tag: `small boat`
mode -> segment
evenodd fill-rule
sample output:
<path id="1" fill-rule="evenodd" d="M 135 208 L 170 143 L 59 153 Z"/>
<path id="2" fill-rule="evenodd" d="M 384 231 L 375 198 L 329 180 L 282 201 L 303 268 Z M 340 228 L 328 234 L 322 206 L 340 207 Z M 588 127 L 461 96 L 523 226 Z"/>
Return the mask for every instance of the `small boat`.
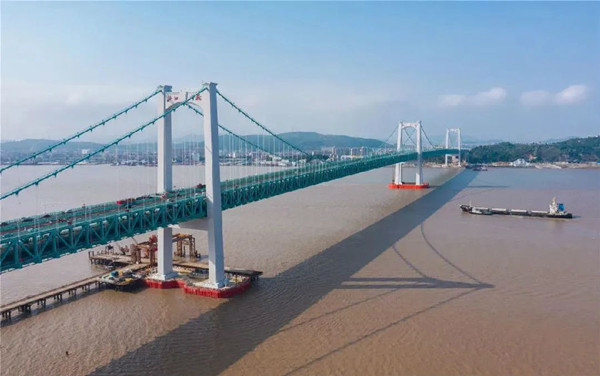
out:
<path id="1" fill-rule="evenodd" d="M 566 211 L 563 203 L 557 203 L 555 196 L 549 206 L 549 211 L 544 211 L 517 209 L 489 208 L 483 207 L 476 207 L 471 204 L 472 203 L 460 205 L 462 211 L 470 214 L 481 215 L 491 215 L 495 214 L 504 215 L 523 216 L 534 217 L 553 218 L 568 219 L 573 218 L 573 214 Z"/>
<path id="2" fill-rule="evenodd" d="M 118 290 L 127 290 L 132 288 L 136 286 L 143 276 L 136 274 L 134 274 L 130 269 L 126 269 L 121 271 L 116 270 L 109 273 L 98 278 L 99 282 L 103 283 L 104 285 L 112 288 Z"/>

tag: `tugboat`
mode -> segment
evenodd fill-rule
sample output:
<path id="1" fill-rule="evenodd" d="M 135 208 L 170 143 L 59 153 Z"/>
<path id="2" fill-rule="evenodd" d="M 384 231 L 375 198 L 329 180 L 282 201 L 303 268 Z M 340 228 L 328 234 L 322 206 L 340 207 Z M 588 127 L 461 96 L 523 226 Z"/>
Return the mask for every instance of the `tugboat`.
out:
<path id="1" fill-rule="evenodd" d="M 495 208 L 475 207 L 470 204 L 472 203 L 460 205 L 462 211 L 470 214 L 483 215 L 494 215 L 492 214 L 521 216 L 538 217 L 552 218 L 569 219 L 574 218 L 572 214 L 566 211 L 563 203 L 557 203 L 555 196 L 549 206 L 549 210 L 547 211 L 526 210 L 520 209 L 509 209 Z"/>
<path id="2" fill-rule="evenodd" d="M 472 206 L 470 214 L 483 215 L 491 215 L 494 213 L 488 208 L 483 208 L 473 207 Z"/>
<path id="3" fill-rule="evenodd" d="M 553 197 L 553 199 L 549 206 L 549 210 L 547 216 L 557 218 L 571 218 L 574 216 L 573 215 L 565 210 L 565 207 L 563 203 L 557 203 L 556 198 L 557 197 Z M 535 211 L 531 211 L 535 215 L 540 212 Z"/>

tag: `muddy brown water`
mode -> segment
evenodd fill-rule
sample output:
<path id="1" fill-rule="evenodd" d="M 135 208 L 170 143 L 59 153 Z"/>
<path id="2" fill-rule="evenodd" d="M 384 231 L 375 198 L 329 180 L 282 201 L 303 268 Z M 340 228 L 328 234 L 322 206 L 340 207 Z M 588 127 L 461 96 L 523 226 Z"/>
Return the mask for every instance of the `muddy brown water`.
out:
<path id="1" fill-rule="evenodd" d="M 385 188 L 393 170 L 385 168 L 265 200 L 224 213 L 226 265 L 264 270 L 264 277 L 245 294 L 225 301 L 186 295 L 179 290 L 143 289 L 130 294 L 104 290 L 2 325 L 1 331 L 1 375 L 308 375 L 599 375 L 600 367 L 600 170 L 575 170 L 493 169 L 483 172 L 426 169 L 426 179 L 438 187 L 425 191 L 392 191 Z M 1 275 L 2 304 L 94 273 L 84 252 Z M 496 216 L 475 216 L 459 212 L 461 203 L 499 207 L 545 209 L 554 195 L 577 216 L 572 221 Z M 205 233 L 195 233 L 200 250 L 205 254 Z"/>

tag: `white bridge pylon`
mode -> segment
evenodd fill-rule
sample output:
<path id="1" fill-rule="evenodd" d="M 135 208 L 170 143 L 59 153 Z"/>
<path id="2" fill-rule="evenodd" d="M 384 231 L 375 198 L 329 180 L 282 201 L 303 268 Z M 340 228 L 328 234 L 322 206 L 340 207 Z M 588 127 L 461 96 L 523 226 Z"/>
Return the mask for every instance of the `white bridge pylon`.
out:
<path id="1" fill-rule="evenodd" d="M 224 261 L 221 194 L 219 159 L 218 121 L 217 108 L 217 94 L 216 83 L 207 83 L 205 92 L 199 94 L 195 91 L 172 92 L 172 86 L 162 86 L 163 94 L 159 99 L 158 114 L 161 115 L 166 111 L 195 96 L 186 103 L 202 107 L 204 115 L 203 125 L 204 131 L 205 175 L 207 210 L 207 217 L 174 226 L 175 227 L 208 231 L 209 277 L 206 287 L 219 288 L 224 287 L 227 283 L 224 268 Z M 158 125 L 158 171 L 157 192 L 162 193 L 172 190 L 172 137 L 171 116 L 169 112 Z M 177 275 L 173 270 L 172 241 L 172 227 L 158 228 L 158 241 L 157 270 L 159 279 L 164 280 L 173 278 Z"/>
<path id="2" fill-rule="evenodd" d="M 445 149 L 449 149 L 451 145 L 451 139 L 450 137 L 452 133 L 456 135 L 458 154 L 458 166 L 461 167 L 461 151 L 462 145 L 461 136 L 461 132 L 460 128 L 446 128 L 445 145 Z M 448 161 L 449 157 L 456 154 L 445 154 L 444 165 L 446 168 L 448 165 Z"/>
<path id="3" fill-rule="evenodd" d="M 413 141 L 416 154 L 417 154 L 415 178 L 415 182 L 405 182 L 402 180 L 403 174 L 402 175 L 403 163 L 398 163 L 395 165 L 395 169 L 393 181 L 389 186 L 390 189 L 421 189 L 429 187 L 429 183 L 423 183 L 422 158 L 422 135 L 423 133 L 421 120 L 417 122 L 400 122 L 398 126 L 397 137 L 397 151 L 402 152 L 405 147 L 404 143 L 405 139 Z M 411 129 L 415 130 L 412 133 L 416 136 L 416 140 L 412 140 L 409 131 Z"/>

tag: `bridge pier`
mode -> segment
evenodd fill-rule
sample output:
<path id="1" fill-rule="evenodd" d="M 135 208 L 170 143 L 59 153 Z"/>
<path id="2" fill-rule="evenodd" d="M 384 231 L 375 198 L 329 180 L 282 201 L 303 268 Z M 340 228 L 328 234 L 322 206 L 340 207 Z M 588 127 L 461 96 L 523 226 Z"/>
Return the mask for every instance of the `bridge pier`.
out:
<path id="1" fill-rule="evenodd" d="M 393 182 L 396 185 L 401 185 L 402 183 L 402 170 L 403 164 L 402 162 L 395 164 L 395 172 Z M 401 121 L 398 125 L 397 138 L 397 152 L 400 152 L 402 148 L 403 130 L 402 123 Z"/>
<path id="2" fill-rule="evenodd" d="M 168 227 L 166 228 L 159 228 L 157 231 L 158 244 L 157 251 L 157 267 L 158 279 L 163 280 L 174 278 L 178 274 L 173 271 L 173 261 L 172 238 L 172 228 Z"/>
<path id="3" fill-rule="evenodd" d="M 420 120 L 417 125 L 417 142 L 417 164 L 415 180 L 415 185 L 419 186 L 423 185 L 422 178 L 422 125 Z"/>
<path id="4" fill-rule="evenodd" d="M 157 122 L 158 132 L 157 147 L 158 145 L 157 160 L 158 169 L 157 178 L 157 192 L 162 193 L 172 190 L 172 120 L 170 112 Z M 157 265 L 158 279 L 165 280 L 173 278 L 178 274 L 173 271 L 172 238 L 172 229 L 169 227 L 157 229 Z M 162 95 L 158 95 L 158 114 L 161 115 L 168 110 L 168 97 L 173 89 L 170 85 L 164 85 Z"/>
<path id="5" fill-rule="evenodd" d="M 402 181 L 402 171 L 403 163 L 397 163 L 395 166 L 395 171 L 393 181 L 389 186 L 390 189 L 421 189 L 430 187 L 428 183 L 423 183 L 422 178 L 423 175 L 422 170 L 422 126 L 421 121 L 414 123 L 408 123 L 400 122 L 398 126 L 397 148 L 398 153 L 402 151 L 404 128 L 411 128 L 415 129 L 416 139 L 416 148 L 417 158 L 416 162 L 415 183 L 410 182 L 408 183 Z"/>

